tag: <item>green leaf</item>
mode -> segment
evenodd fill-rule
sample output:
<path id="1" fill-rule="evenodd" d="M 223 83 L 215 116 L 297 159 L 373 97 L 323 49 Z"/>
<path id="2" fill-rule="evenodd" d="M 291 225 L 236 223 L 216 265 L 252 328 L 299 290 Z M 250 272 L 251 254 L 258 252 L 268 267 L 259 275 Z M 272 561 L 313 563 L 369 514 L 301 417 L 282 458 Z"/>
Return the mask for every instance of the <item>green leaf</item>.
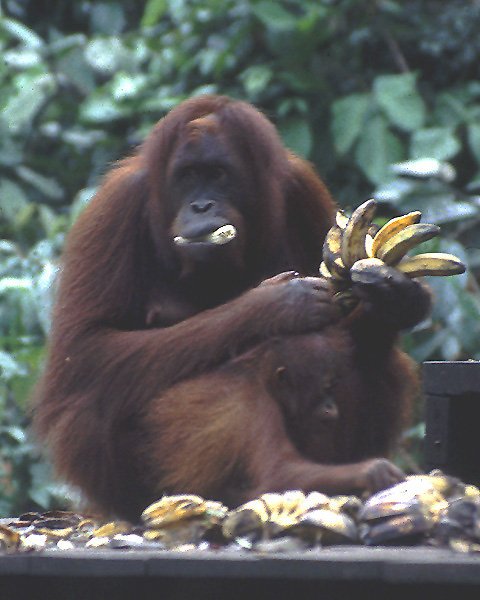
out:
<path id="1" fill-rule="evenodd" d="M 436 128 L 421 129 L 413 133 L 411 141 L 411 147 L 410 152 L 411 158 L 419 158 L 426 157 L 435 158 L 439 160 L 448 160 L 455 156 L 461 149 L 461 145 L 451 128 L 434 127 Z"/>
<path id="2" fill-rule="evenodd" d="M 6 18 L 2 18 L 0 21 L 0 27 L 12 36 L 18 39 L 21 43 L 30 48 L 34 49 L 38 49 L 44 46 L 43 39 L 33 31 L 21 23 L 15 20 Z"/>
<path id="3" fill-rule="evenodd" d="M 90 8 L 90 20 L 92 25 L 92 29 L 97 32 L 109 35 L 117 35 L 121 33 L 125 26 L 126 21 L 124 12 L 121 3 L 111 2 L 94 2 Z"/>
<path id="4" fill-rule="evenodd" d="M 424 102 L 416 89 L 416 75 L 412 73 L 406 73 L 398 75 L 387 75 L 377 77 L 374 83 L 374 91 L 376 99 L 379 105 L 388 117 L 391 123 L 404 130 L 409 131 L 413 131 L 424 125 L 426 113 Z"/>
<path id="5" fill-rule="evenodd" d="M 49 467 L 46 463 L 33 463 L 30 467 L 30 472 L 32 481 L 32 485 L 29 496 L 35 503 L 44 508 L 47 508 L 51 499 L 52 491 L 51 475 Z"/>
<path id="6" fill-rule="evenodd" d="M 360 134 L 365 121 L 370 102 L 370 96 L 366 94 L 353 94 L 333 102 L 332 108 L 333 115 L 332 126 L 332 134 L 336 150 L 341 154 L 345 154 L 349 150 Z"/>
<path id="7" fill-rule="evenodd" d="M 71 225 L 75 221 L 84 209 L 87 206 L 98 189 L 95 187 L 91 187 L 89 188 L 85 188 L 79 191 L 75 197 L 73 202 L 70 208 L 70 217 Z"/>
<path id="8" fill-rule="evenodd" d="M 117 101 L 121 101 L 127 99 L 134 98 L 147 86 L 147 79 L 144 75 L 140 74 L 133 76 L 131 76 L 123 72 L 120 72 L 116 74 L 112 83 L 112 92 L 113 98 Z"/>
<path id="9" fill-rule="evenodd" d="M 20 186 L 14 182 L 6 178 L 2 178 L 0 182 L 0 218 L 6 220 L 10 225 L 14 226 L 18 213 L 21 211 L 28 205 L 26 194 Z"/>
<path id="10" fill-rule="evenodd" d="M 480 172 L 477 172 L 466 186 L 466 190 L 470 192 L 476 192 L 480 190 Z"/>
<path id="11" fill-rule="evenodd" d="M 23 148 L 24 140 L 15 139 L 8 134 L 11 132 L 7 131 L 4 123 L 0 128 L 0 165 L 6 166 L 10 168 L 19 164 L 24 160 Z"/>
<path id="12" fill-rule="evenodd" d="M 7 381 L 13 378 L 14 376 L 25 375 L 26 373 L 25 369 L 19 364 L 11 354 L 4 351 L 0 349 L 0 380 Z"/>
<path id="13" fill-rule="evenodd" d="M 85 58 L 88 64 L 96 71 L 102 74 L 107 75 L 112 74 L 120 68 L 125 68 L 125 62 L 128 58 L 128 53 L 119 39 L 113 37 L 104 39 L 96 39 L 87 44 L 85 51 Z"/>
<path id="14" fill-rule="evenodd" d="M 388 125 L 385 119 L 382 115 L 377 115 L 369 120 L 364 127 L 359 141 L 357 145 L 355 155 L 356 161 L 370 181 L 375 184 L 379 184 L 385 181 L 390 175 L 389 168 L 391 164 L 402 160 L 403 154 L 403 148 L 399 139 L 389 130 Z"/>
<path id="15" fill-rule="evenodd" d="M 26 442 L 26 435 L 25 430 L 18 426 L 13 425 L 5 428 L 4 432 L 7 435 L 18 444 L 22 444 Z"/>
<path id="16" fill-rule="evenodd" d="M 241 78 L 246 91 L 249 96 L 255 96 L 261 92 L 263 92 L 273 77 L 273 71 L 268 67 L 260 65 L 256 65 L 250 67 L 242 73 Z"/>
<path id="17" fill-rule="evenodd" d="M 407 196 L 413 192 L 417 185 L 415 181 L 413 180 L 402 178 L 395 178 L 375 190 L 373 195 L 377 201 L 381 203 L 396 204 L 401 202 L 403 198 Z"/>
<path id="18" fill-rule="evenodd" d="M 451 361 L 459 360 L 461 353 L 461 346 L 460 341 L 457 336 L 458 332 L 457 328 L 450 331 L 451 335 L 447 337 L 442 345 L 441 350 L 443 359 Z"/>
<path id="19" fill-rule="evenodd" d="M 35 226 L 34 220 L 36 215 L 37 209 L 37 203 L 28 203 L 23 209 L 18 211 L 16 217 L 14 225 L 17 230 L 20 231 L 26 228 L 30 225 Z"/>
<path id="20" fill-rule="evenodd" d="M 293 29 L 296 27 L 297 17 L 283 8 L 281 4 L 272 1 L 264 0 L 252 6 L 252 13 L 269 29 L 275 29 L 282 30 Z"/>
<path id="21" fill-rule="evenodd" d="M 0 256 L 3 260 L 2 254 L 4 255 L 8 255 L 13 256 L 17 255 L 19 251 L 17 246 L 14 243 L 7 240 L 0 240 Z"/>
<path id="22" fill-rule="evenodd" d="M 87 122 L 98 123 L 108 123 L 112 121 L 124 118 L 129 114 L 129 110 L 121 107 L 111 98 L 105 96 L 100 93 L 89 97 L 81 107 L 80 112 L 81 119 Z"/>
<path id="23" fill-rule="evenodd" d="M 468 125 L 467 131 L 468 137 L 468 141 L 470 148 L 478 163 L 480 163 L 480 123 L 472 123 Z"/>
<path id="24" fill-rule="evenodd" d="M 465 101 L 450 91 L 448 91 L 438 96 L 435 107 L 434 120 L 439 126 L 455 127 L 457 126 L 466 120 L 468 112 L 466 106 Z"/>
<path id="25" fill-rule="evenodd" d="M 46 177 L 25 166 L 19 166 L 16 171 L 19 177 L 24 181 L 28 183 L 38 190 L 43 195 L 53 200 L 59 200 L 63 199 L 63 190 L 56 180 L 52 178 Z"/>
<path id="26" fill-rule="evenodd" d="M 87 39 L 86 35 L 82 33 L 73 34 L 64 36 L 57 39 L 50 43 L 48 49 L 49 53 L 56 54 L 60 54 L 73 49 L 76 48 L 85 46 Z"/>
<path id="27" fill-rule="evenodd" d="M 107 136 L 105 132 L 100 130 L 75 128 L 64 132 L 61 137 L 63 141 L 74 146 L 76 150 L 86 150 L 106 139 Z"/>
<path id="28" fill-rule="evenodd" d="M 41 224 L 48 237 L 53 237 L 57 233 L 65 229 L 67 220 L 64 214 L 59 215 L 57 211 L 54 210 L 49 206 L 45 204 L 38 204 L 38 215 Z"/>
<path id="29" fill-rule="evenodd" d="M 204 95 L 214 94 L 218 93 L 218 86 L 215 84 L 204 84 L 194 88 L 191 92 L 191 97 L 199 96 Z"/>
<path id="30" fill-rule="evenodd" d="M 43 74 L 34 76 L 23 74 L 16 78 L 17 93 L 11 96 L 2 112 L 1 117 L 2 121 L 6 124 L 11 132 L 16 133 L 28 126 L 47 98 L 55 92 L 56 88 L 56 83 L 54 77 L 49 74 Z"/>
<path id="31" fill-rule="evenodd" d="M 453 195 L 447 194 L 440 195 L 427 204 L 424 209 L 422 218 L 425 222 L 439 224 L 443 224 L 465 220 L 478 216 L 479 209 L 469 202 L 455 201 Z"/>
<path id="32" fill-rule="evenodd" d="M 149 97 L 144 101 L 142 102 L 140 107 L 142 112 L 148 112 L 161 113 L 166 112 L 170 110 L 180 103 L 184 98 L 182 97 L 166 93 L 167 94 L 163 94 L 159 93 L 158 96 Z M 149 125 L 147 133 L 151 128 Z"/>
<path id="33" fill-rule="evenodd" d="M 10 68 L 19 70 L 31 68 L 41 63 L 41 57 L 39 53 L 30 49 L 21 49 L 19 50 L 12 50 L 4 53 L 3 58 L 6 65 Z"/>
<path id="34" fill-rule="evenodd" d="M 167 0 L 148 0 L 143 15 L 141 22 L 141 27 L 151 27 L 157 24 L 167 11 L 168 5 Z"/>
<path id="35" fill-rule="evenodd" d="M 410 352 L 411 355 L 416 362 L 420 363 L 432 357 L 443 343 L 449 334 L 448 330 L 441 329 L 427 336 L 425 339 L 416 341 Z"/>
<path id="36" fill-rule="evenodd" d="M 7 293 L 11 290 L 20 290 L 22 291 L 31 289 L 33 282 L 31 277 L 4 277 L 0 279 L 0 294 Z"/>
<path id="37" fill-rule="evenodd" d="M 308 105 L 305 99 L 296 97 L 286 98 L 281 100 L 277 107 L 276 113 L 280 119 L 285 118 L 288 114 L 293 113 L 304 115 L 308 113 Z"/>
<path id="38" fill-rule="evenodd" d="M 78 47 L 73 47 L 58 59 L 57 68 L 62 77 L 80 91 L 83 96 L 90 94 L 95 89 L 97 85 L 94 74 L 85 57 L 85 51 L 83 46 Z"/>
<path id="39" fill-rule="evenodd" d="M 282 138 L 286 146 L 291 149 L 294 153 L 298 154 L 303 157 L 309 157 L 313 143 L 313 135 L 309 124 L 306 119 L 299 117 L 291 117 L 280 124 L 279 129 Z"/>
<path id="40" fill-rule="evenodd" d="M 457 296 L 462 313 L 462 325 L 458 332 L 461 338 L 462 345 L 466 350 L 469 356 L 475 355 L 478 350 L 478 340 L 480 336 L 480 302 L 478 296 L 466 293 L 461 293 Z"/>
<path id="41" fill-rule="evenodd" d="M 214 48 L 206 48 L 201 50 L 197 55 L 197 61 L 200 73 L 203 77 L 207 77 L 212 75 L 215 71 L 218 64 L 219 65 L 224 53 L 221 49 L 213 47 Z"/>

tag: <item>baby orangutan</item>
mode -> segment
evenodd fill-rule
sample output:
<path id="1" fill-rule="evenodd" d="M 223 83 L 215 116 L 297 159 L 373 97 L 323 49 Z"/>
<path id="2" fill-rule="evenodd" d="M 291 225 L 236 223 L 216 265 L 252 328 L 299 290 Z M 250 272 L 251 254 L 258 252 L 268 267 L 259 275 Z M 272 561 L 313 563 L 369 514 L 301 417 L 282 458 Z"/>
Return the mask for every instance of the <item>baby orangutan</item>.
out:
<path id="1" fill-rule="evenodd" d="M 223 500 L 228 506 L 235 506 L 268 491 L 291 489 L 320 490 L 326 493 L 356 493 L 386 487 L 402 478 L 402 472 L 384 457 L 389 454 L 406 417 L 412 391 L 403 377 L 396 375 L 393 367 L 387 386 L 359 366 L 349 331 L 335 324 L 320 333 L 280 337 L 257 346 L 206 377 L 202 376 L 178 384 L 167 391 L 142 417 L 150 423 L 151 435 L 145 445 L 149 451 L 141 457 L 148 465 L 146 472 L 158 471 L 158 494 L 188 492 Z M 403 374 L 407 359 L 400 352 L 396 358 Z M 385 397 L 393 408 L 385 421 Z"/>

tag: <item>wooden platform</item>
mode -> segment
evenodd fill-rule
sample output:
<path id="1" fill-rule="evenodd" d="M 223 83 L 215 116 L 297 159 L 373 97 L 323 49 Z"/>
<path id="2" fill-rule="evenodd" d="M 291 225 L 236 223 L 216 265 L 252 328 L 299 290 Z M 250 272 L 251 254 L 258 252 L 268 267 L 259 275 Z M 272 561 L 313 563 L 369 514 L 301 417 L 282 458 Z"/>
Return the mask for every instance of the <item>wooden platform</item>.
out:
<path id="1" fill-rule="evenodd" d="M 0 556 L 0 597 L 5 600 L 28 599 L 74 600 L 84 598 L 91 600 L 134 598 L 139 600 L 148 599 L 208 600 L 236 598 L 273 600 L 314 598 L 349 599 L 368 594 L 367 598 L 401 598 L 406 600 L 438 598 L 480 598 L 480 555 L 459 553 L 425 547 L 402 548 L 339 546 L 297 553 L 262 555 L 247 552 L 209 551 L 174 552 L 131 550 L 81 550 L 61 551 L 51 550 L 38 553 Z"/>

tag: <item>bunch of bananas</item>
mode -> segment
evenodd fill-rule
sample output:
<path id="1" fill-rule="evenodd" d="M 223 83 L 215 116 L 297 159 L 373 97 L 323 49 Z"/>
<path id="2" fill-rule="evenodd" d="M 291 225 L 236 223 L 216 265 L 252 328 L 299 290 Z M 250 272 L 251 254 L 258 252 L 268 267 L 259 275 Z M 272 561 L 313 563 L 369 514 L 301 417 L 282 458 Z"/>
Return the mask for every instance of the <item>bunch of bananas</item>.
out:
<path id="1" fill-rule="evenodd" d="M 436 224 L 420 223 L 421 213 L 416 211 L 391 219 L 381 228 L 372 223 L 377 206 L 376 200 L 371 199 L 360 205 L 349 218 L 341 211 L 337 211 L 335 223 L 327 234 L 323 249 L 323 261 L 320 266 L 320 275 L 332 281 L 339 292 L 349 289 L 351 282 L 369 283 L 376 282 L 386 267 L 394 267 L 411 278 L 423 276 L 443 276 L 459 274 L 465 272 L 465 266 L 459 258 L 451 254 L 443 253 L 425 253 L 407 257 L 408 252 L 417 245 L 440 234 L 440 229 Z"/>

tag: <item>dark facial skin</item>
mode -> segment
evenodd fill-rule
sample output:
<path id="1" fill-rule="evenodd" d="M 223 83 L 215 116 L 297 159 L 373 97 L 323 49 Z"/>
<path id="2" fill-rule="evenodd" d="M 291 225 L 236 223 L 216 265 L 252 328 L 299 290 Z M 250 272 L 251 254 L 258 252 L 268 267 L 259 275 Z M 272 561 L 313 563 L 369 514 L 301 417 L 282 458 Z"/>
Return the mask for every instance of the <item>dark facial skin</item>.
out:
<path id="1" fill-rule="evenodd" d="M 190 128 L 190 134 L 185 143 L 179 146 L 171 162 L 169 170 L 169 206 L 173 213 L 170 233 L 183 269 L 183 277 L 188 277 L 190 273 L 198 268 L 214 271 L 224 264 L 228 264 L 228 269 L 242 270 L 244 265 L 243 248 L 244 215 L 249 194 L 238 173 L 239 167 L 232 159 L 226 141 L 215 131 L 216 123 L 206 123 L 213 131 L 205 131 L 205 125 Z M 224 226 L 230 226 L 234 232 L 233 238 L 221 243 L 214 242 L 210 236 Z"/>
<path id="2" fill-rule="evenodd" d="M 270 390 L 284 412 L 286 426 L 296 445 L 303 453 L 313 459 L 327 460 L 333 458 L 335 451 L 335 439 L 340 413 L 338 400 L 344 393 L 341 380 L 344 375 L 342 362 L 328 346 L 328 344 L 321 336 L 311 338 L 279 340 L 276 344 L 272 344 L 271 352 L 273 356 L 272 373 L 270 377 Z M 348 364 L 344 367 L 348 371 Z"/>

